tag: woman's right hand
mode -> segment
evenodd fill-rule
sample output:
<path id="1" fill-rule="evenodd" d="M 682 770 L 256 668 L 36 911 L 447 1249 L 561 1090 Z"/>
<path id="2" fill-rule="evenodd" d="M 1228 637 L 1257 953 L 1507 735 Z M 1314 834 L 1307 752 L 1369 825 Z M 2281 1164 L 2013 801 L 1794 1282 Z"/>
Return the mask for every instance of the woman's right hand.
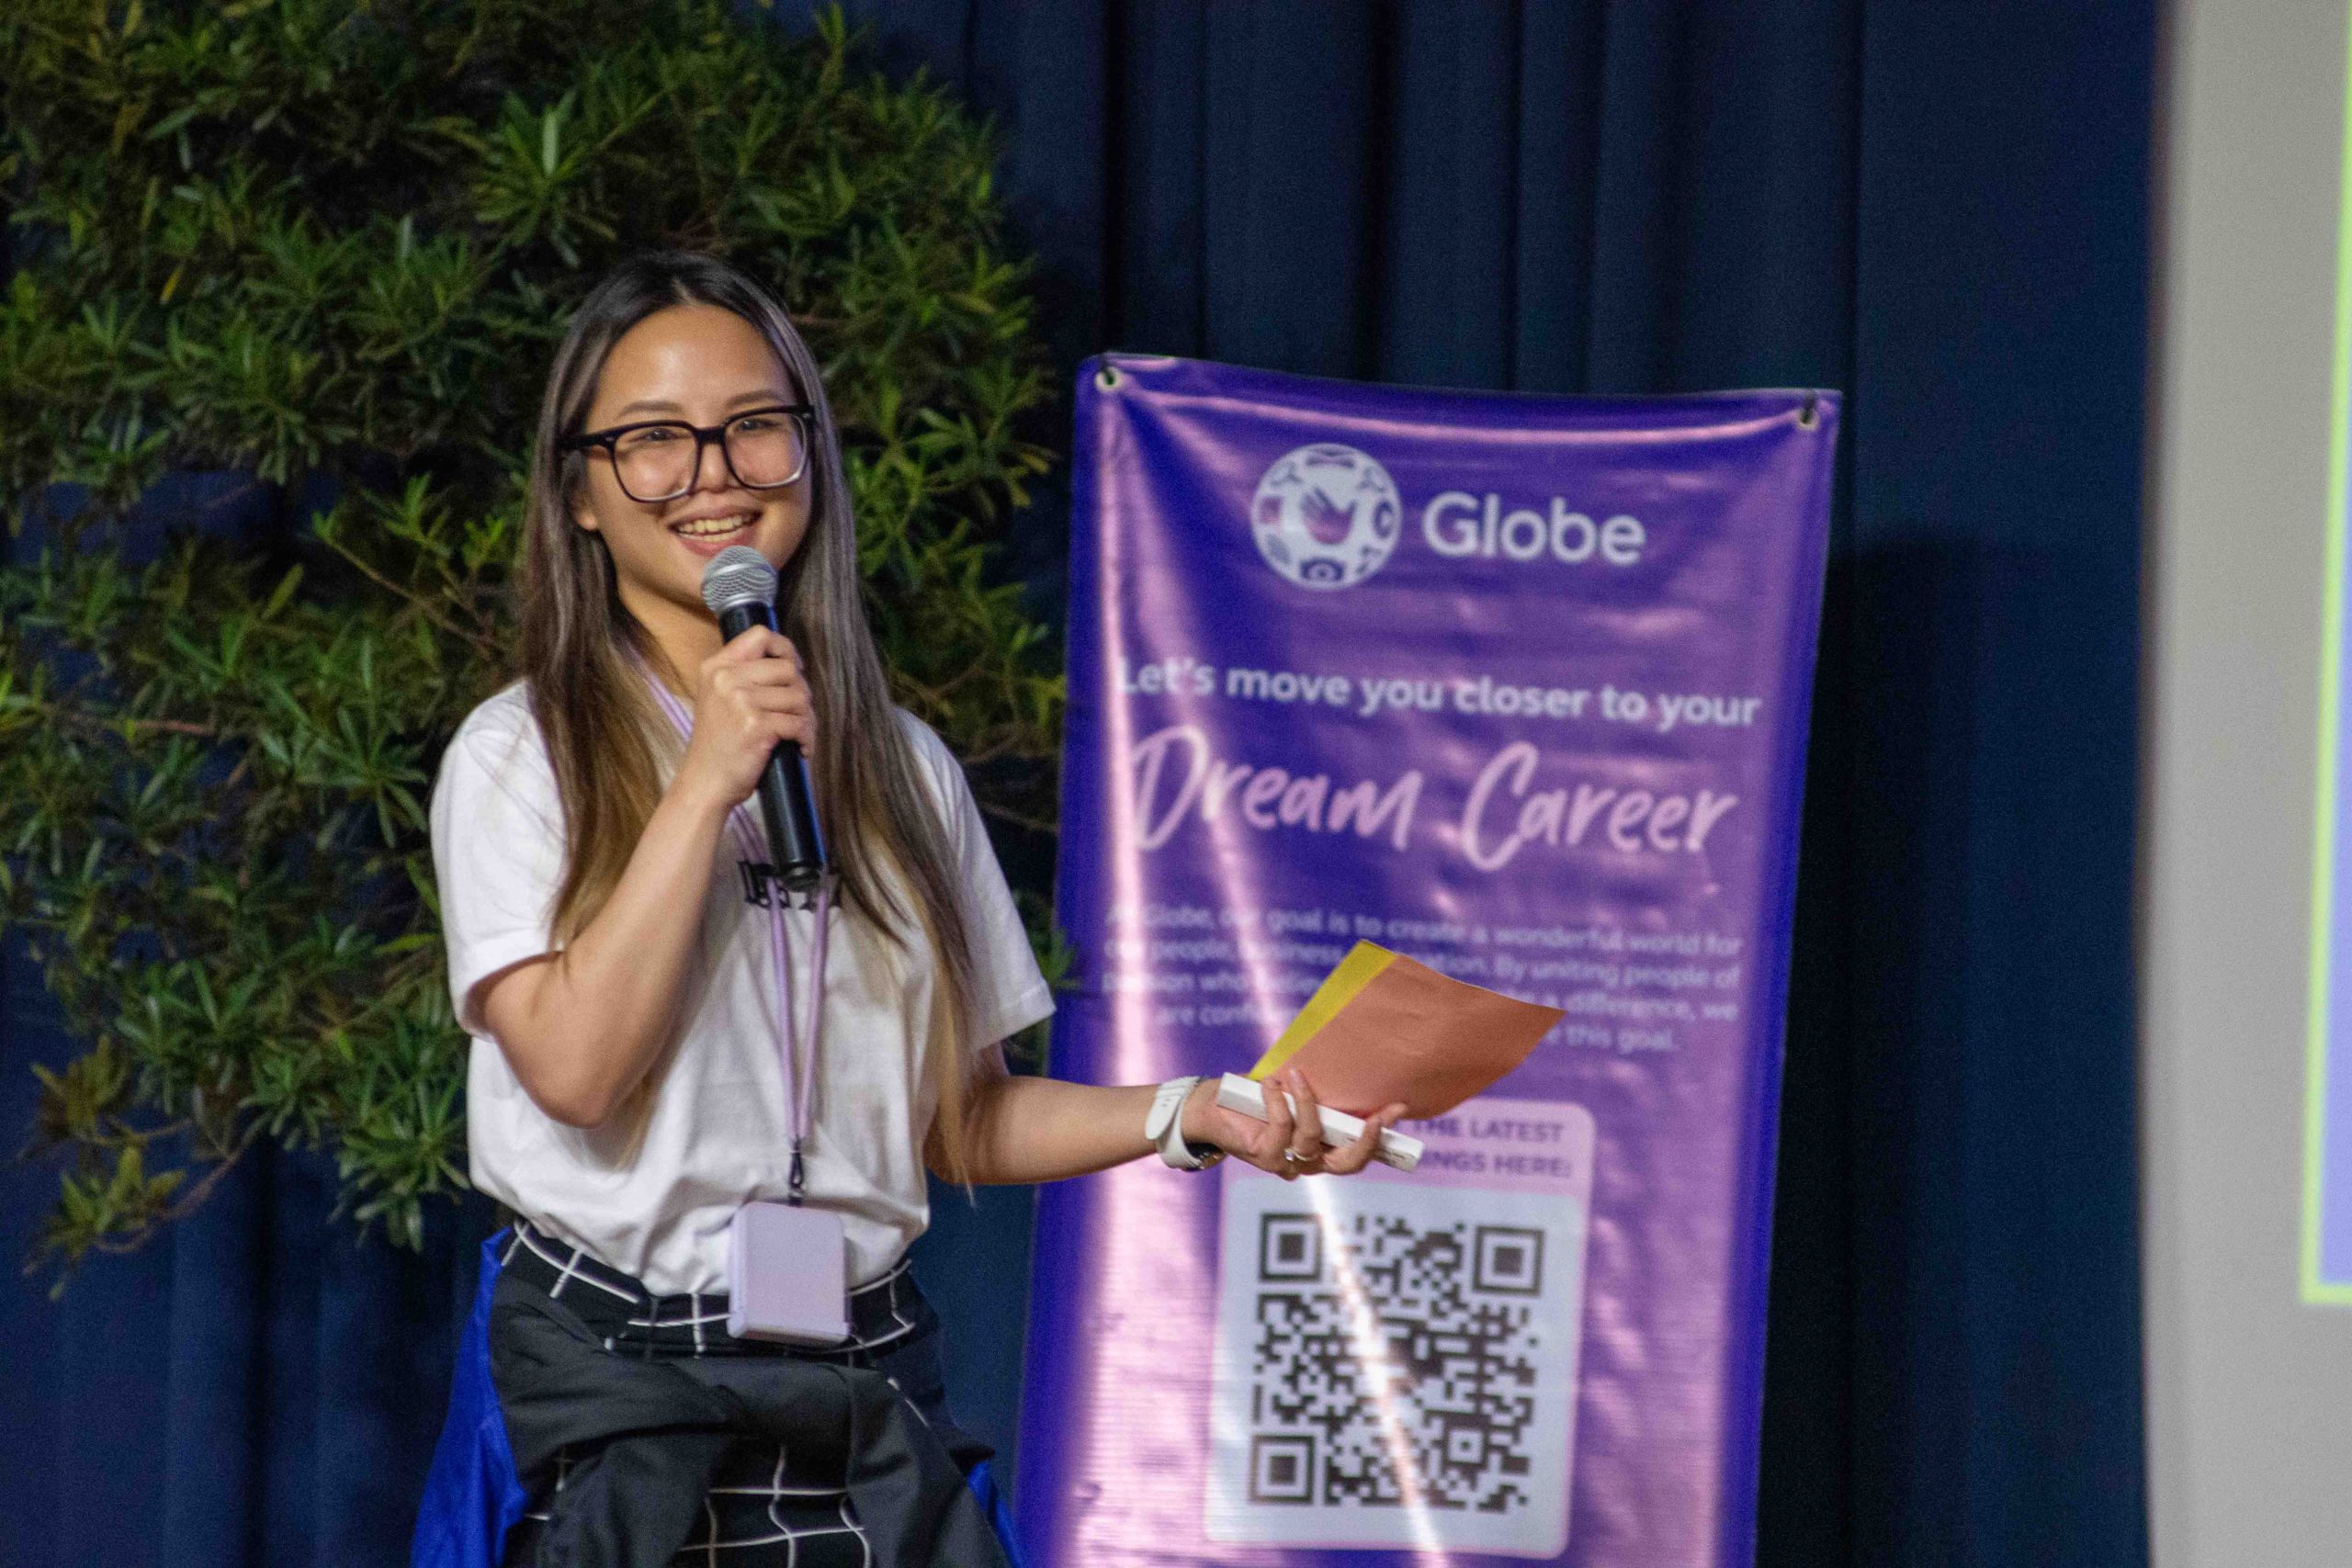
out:
<path id="1" fill-rule="evenodd" d="M 814 727 L 813 702 L 795 648 L 782 634 L 756 626 L 737 636 L 699 666 L 694 701 L 694 729 L 672 788 L 691 793 L 724 811 L 750 797 L 776 743 L 788 739 L 799 744 L 804 753 L 813 755 Z"/>

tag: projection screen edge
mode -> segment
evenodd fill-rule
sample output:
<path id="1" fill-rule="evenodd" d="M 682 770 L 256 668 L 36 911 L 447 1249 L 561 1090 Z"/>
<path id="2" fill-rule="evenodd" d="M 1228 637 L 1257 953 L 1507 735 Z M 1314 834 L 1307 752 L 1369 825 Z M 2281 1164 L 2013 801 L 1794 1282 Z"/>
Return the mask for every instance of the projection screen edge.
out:
<path id="1" fill-rule="evenodd" d="M 2322 1235 L 2326 1157 L 2330 961 L 2335 946 L 2335 890 L 2340 761 L 2347 450 L 2347 425 L 2352 423 L 2352 17 L 2346 17 L 2346 88 L 2342 116 L 2330 427 L 2319 731 L 2305 1075 L 2304 1160 L 2300 1267 L 2301 1297 L 2308 1304 L 2352 1304 L 2352 1283 L 2330 1283 L 2323 1279 Z"/>

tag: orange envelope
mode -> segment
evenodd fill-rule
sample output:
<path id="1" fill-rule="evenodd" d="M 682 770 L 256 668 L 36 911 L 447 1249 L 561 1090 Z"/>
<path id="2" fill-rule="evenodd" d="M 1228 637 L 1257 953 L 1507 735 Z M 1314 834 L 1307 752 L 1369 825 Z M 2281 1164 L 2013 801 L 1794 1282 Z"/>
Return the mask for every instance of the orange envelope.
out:
<path id="1" fill-rule="evenodd" d="M 1439 1115 L 1487 1089 L 1523 1062 L 1539 1040 L 1565 1016 L 1562 1010 L 1529 1003 L 1446 976 L 1375 944 L 1360 942 L 1338 965 L 1249 1076 L 1259 1080 L 1290 1065 L 1302 1069 L 1323 1104 L 1361 1117 L 1400 1100 L 1412 1120 Z"/>

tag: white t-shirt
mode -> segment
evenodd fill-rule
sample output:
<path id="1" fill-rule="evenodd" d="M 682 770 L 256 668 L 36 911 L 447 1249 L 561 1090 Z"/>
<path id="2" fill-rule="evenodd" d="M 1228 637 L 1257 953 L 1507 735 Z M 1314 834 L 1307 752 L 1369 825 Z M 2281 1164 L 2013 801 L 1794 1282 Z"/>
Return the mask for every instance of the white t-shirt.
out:
<path id="1" fill-rule="evenodd" d="M 453 1000 L 472 1042 L 468 1086 L 469 1159 L 474 1184 L 526 1218 L 663 1294 L 726 1290 L 729 1222 L 742 1202 L 786 1195 L 789 1160 L 775 980 L 764 911 L 744 899 L 733 834 L 722 830 L 704 900 L 699 958 L 688 976 L 683 1032 L 650 1074 L 650 1100 L 591 1131 L 548 1118 L 527 1095 L 472 1003 L 476 984 L 516 963 L 556 950 L 549 919 L 563 867 L 562 811 L 543 739 L 519 682 L 470 713 L 447 750 L 432 801 L 431 829 Z M 936 1106 L 925 1064 L 934 970 L 919 934 L 902 950 L 857 914 L 832 910 L 811 1134 L 804 1149 L 806 1201 L 842 1215 L 853 1286 L 885 1274 L 929 1222 L 922 1148 Z M 964 895 L 976 971 L 976 1043 L 985 1047 L 1051 1014 L 1053 1005 L 957 761 L 929 727 L 900 712 L 959 860 L 950 880 Z M 794 908 L 786 923 L 797 1008 L 805 1008 L 814 914 Z"/>

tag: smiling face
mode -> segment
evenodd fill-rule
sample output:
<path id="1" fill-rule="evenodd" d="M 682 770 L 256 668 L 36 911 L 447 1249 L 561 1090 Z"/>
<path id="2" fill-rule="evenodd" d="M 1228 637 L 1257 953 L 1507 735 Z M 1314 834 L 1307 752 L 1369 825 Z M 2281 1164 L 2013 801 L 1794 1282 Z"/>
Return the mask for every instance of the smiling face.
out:
<path id="1" fill-rule="evenodd" d="M 586 478 L 571 498 L 577 525 L 600 535 L 611 554 L 622 604 L 666 646 L 678 639 L 716 646 L 717 629 L 700 598 L 701 573 L 711 558 L 730 546 L 752 547 L 781 570 L 801 547 L 809 523 L 811 482 L 808 473 L 780 488 L 752 489 L 737 482 L 717 441 L 705 445 L 691 489 L 665 502 L 638 502 L 624 490 L 605 452 L 593 448 L 586 453 Z M 605 359 L 582 429 L 593 432 L 649 421 L 672 420 L 708 429 L 749 410 L 798 402 L 801 396 L 759 329 L 719 306 L 691 304 L 667 308 L 643 319 L 616 340 Z"/>

